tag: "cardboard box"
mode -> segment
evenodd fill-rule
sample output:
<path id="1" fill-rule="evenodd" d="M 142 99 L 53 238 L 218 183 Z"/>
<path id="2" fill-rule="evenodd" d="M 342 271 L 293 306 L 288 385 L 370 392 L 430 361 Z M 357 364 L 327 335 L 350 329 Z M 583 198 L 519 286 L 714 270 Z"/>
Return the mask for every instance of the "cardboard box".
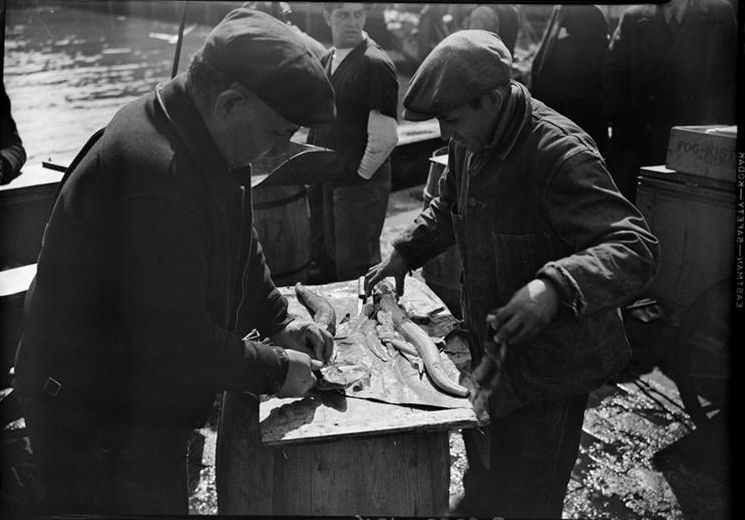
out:
<path id="1" fill-rule="evenodd" d="M 737 126 L 709 125 L 707 126 L 674 126 L 671 130 L 666 160 L 666 167 L 683 173 L 735 183 L 736 155 L 735 149 L 737 134 Z"/>

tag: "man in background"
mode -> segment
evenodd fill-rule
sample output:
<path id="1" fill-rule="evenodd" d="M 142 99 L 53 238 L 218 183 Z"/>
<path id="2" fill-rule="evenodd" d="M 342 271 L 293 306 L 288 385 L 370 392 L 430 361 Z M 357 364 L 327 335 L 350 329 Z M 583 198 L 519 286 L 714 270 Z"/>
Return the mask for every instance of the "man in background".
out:
<path id="1" fill-rule="evenodd" d="M 338 173 L 333 180 L 312 187 L 309 196 L 311 211 L 312 253 L 319 271 L 315 276 L 317 282 L 354 279 L 365 273 L 369 267 L 380 261 L 380 236 L 385 218 L 391 187 L 391 169 L 389 157 L 397 143 L 397 121 L 398 85 L 393 61 L 364 31 L 367 7 L 362 3 L 324 3 L 324 16 L 331 29 L 333 47 L 321 61 L 336 93 L 337 118 L 335 123 L 311 127 L 307 143 L 334 149 L 339 155 Z"/>
<path id="2" fill-rule="evenodd" d="M 607 153 L 608 137 L 608 123 L 604 113 L 603 68 L 608 46 L 608 26 L 602 11 L 596 5 L 555 5 L 553 9 L 536 55 L 532 63 L 530 87 L 532 95 L 576 123 L 592 137 L 603 157 Z"/>
<path id="3" fill-rule="evenodd" d="M 663 4 L 633 6 L 624 11 L 610 44 L 605 73 L 605 88 L 612 134 L 608 158 L 609 168 L 622 193 L 631 201 L 635 201 L 638 170 L 641 166 L 665 164 L 670 128 L 676 125 L 734 124 L 735 106 L 737 36 L 734 10 L 726 0 L 672 0 Z"/>
<path id="4" fill-rule="evenodd" d="M 515 46 L 517 41 L 519 29 L 519 12 L 517 6 L 510 4 L 485 4 L 470 9 L 463 19 L 462 26 L 463 29 L 477 29 L 490 31 L 498 34 L 505 44 L 510 53 L 514 55 Z"/>

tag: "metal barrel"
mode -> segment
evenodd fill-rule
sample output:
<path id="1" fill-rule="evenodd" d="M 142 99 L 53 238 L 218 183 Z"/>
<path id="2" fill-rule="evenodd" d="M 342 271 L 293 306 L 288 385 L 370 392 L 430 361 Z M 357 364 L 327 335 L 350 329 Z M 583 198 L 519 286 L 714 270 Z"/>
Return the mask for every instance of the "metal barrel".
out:
<path id="1" fill-rule="evenodd" d="M 455 317 L 460 318 L 461 314 L 460 304 L 461 288 L 460 282 L 461 278 L 462 266 L 457 248 L 453 246 L 424 265 L 422 269 L 422 275 L 426 283 L 442 300 Z M 447 169 L 447 146 L 434 151 L 430 160 L 430 166 L 426 183 L 423 192 L 424 207 L 428 206 L 430 201 L 439 194 L 438 184 L 440 178 Z"/>

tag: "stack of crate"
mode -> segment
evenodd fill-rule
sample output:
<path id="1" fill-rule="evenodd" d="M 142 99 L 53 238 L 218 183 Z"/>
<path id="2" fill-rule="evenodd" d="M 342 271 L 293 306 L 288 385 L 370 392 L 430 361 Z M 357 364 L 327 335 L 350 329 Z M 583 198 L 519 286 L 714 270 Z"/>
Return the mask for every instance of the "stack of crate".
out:
<path id="1" fill-rule="evenodd" d="M 661 244 L 661 261 L 658 272 L 649 290 L 649 295 L 675 307 L 688 308 L 700 294 L 713 285 L 732 276 L 734 271 L 736 157 L 735 159 L 736 126 L 681 126 L 672 128 L 665 165 L 643 167 L 640 172 L 637 190 L 637 205 Z"/>

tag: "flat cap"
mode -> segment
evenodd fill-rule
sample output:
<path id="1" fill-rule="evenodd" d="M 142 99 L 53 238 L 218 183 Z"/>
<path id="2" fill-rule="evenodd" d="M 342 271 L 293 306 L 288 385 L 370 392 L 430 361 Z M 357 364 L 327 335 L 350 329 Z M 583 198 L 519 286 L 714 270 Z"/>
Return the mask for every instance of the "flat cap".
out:
<path id="1" fill-rule="evenodd" d="M 221 22 L 211 31 L 202 47 L 202 53 L 205 60 L 229 78 L 242 84 L 268 105 L 288 120 L 302 126 L 334 122 L 336 112 L 333 89 L 318 58 L 311 53 L 298 31 L 268 14 L 252 9 L 242 7 L 229 12 Z"/>
<path id="2" fill-rule="evenodd" d="M 463 30 L 454 33 L 442 40 L 426 57 L 413 75 L 404 97 L 404 118 L 415 121 L 429 119 L 473 101 L 496 88 L 510 82 L 512 58 L 505 45 L 497 34 L 482 30 Z"/>

